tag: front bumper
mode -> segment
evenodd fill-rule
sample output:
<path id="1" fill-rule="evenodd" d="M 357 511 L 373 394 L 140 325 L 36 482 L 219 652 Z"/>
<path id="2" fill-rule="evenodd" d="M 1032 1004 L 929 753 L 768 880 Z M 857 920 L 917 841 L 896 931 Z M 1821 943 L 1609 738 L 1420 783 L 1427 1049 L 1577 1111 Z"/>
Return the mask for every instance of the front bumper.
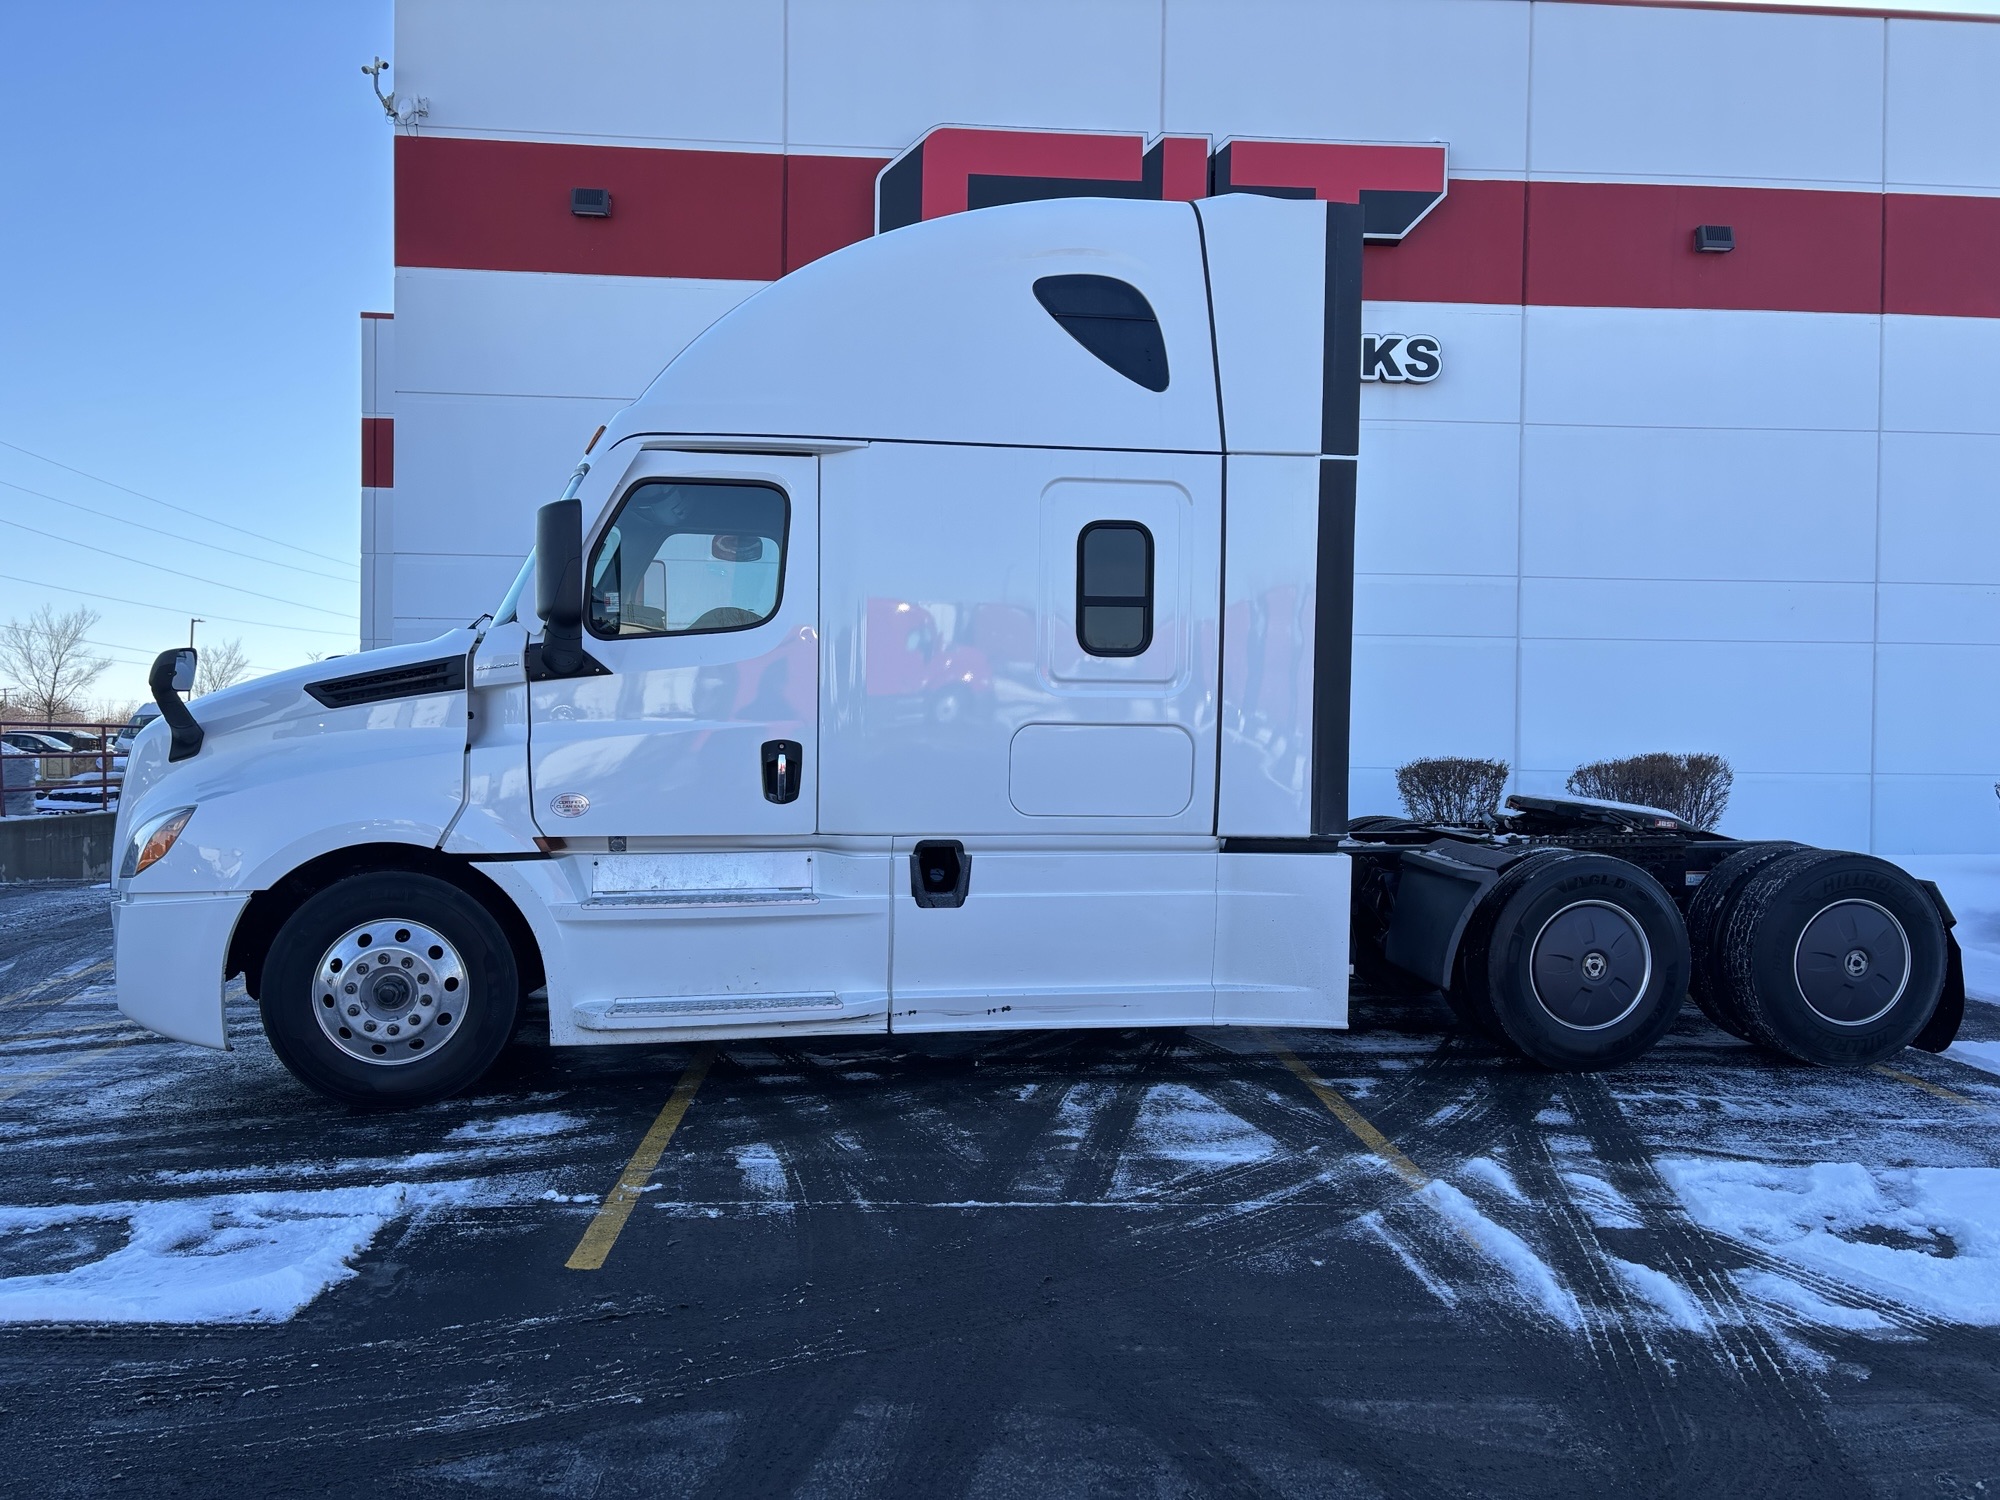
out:
<path id="1" fill-rule="evenodd" d="M 119 1010 L 136 1023 L 169 1038 L 221 1049 L 228 1046 L 223 1014 L 223 967 L 236 922 L 250 899 L 248 892 L 191 896 L 122 896 L 113 904 L 116 989 Z"/>

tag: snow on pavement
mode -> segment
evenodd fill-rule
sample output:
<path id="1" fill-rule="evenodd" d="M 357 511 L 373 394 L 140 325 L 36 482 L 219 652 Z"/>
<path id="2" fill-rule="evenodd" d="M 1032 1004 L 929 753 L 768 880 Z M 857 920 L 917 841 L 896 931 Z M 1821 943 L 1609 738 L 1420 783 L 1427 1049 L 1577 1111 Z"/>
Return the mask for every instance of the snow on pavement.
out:
<path id="1" fill-rule="evenodd" d="M 1842 1162 L 1799 1165 L 1668 1157 L 1657 1166 L 1697 1223 L 1797 1266 L 1949 1322 L 1984 1326 L 2000 1325 L 2000 1168 L 1966 1167 L 1887 1169 Z M 1833 1326 L 1856 1327 L 1835 1317 Z"/>
<path id="2" fill-rule="evenodd" d="M 462 1181 L 213 1195 L 148 1202 L 115 1202 L 0 1209 L 0 1248 L 16 1236 L 55 1240 L 61 1231 L 104 1231 L 117 1247 L 65 1270 L 0 1278 L 0 1323 L 42 1322 L 175 1324 L 281 1322 L 292 1318 L 326 1289 L 357 1274 L 352 1265 L 390 1222 L 407 1215 L 425 1216 L 443 1209 L 505 1202 L 487 1183 Z"/>

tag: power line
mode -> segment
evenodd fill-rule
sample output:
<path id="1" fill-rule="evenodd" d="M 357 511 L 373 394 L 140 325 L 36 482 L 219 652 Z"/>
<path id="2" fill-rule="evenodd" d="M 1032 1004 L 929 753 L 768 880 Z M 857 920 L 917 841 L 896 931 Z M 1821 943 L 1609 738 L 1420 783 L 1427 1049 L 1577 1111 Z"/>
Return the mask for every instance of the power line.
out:
<path id="1" fill-rule="evenodd" d="M 0 478 L 0 485 L 130 527 L 150 532 L 196 546 L 223 552 L 257 562 L 266 567 L 277 567 L 348 584 L 354 581 L 341 576 L 261 557 L 215 543 L 192 538 L 141 523 L 70 500 L 26 487 Z"/>
<path id="2" fill-rule="evenodd" d="M 158 498 L 53 459 L 0 438 L 0 446 L 106 486 L 193 517 L 207 523 L 244 534 L 265 542 L 358 570 L 358 564 L 311 549 L 302 547 Z"/>
<path id="3" fill-rule="evenodd" d="M 59 593 L 100 600 L 126 606 L 150 609 L 178 616 L 184 621 L 190 612 L 183 608 L 156 604 L 126 597 L 106 595 L 66 584 L 54 585 L 42 579 L 32 579 L 0 572 L 0 579 L 35 587 L 46 588 Z M 327 627 L 305 627 L 249 618 L 210 614 L 209 619 L 277 629 L 300 633 L 346 636 L 351 633 Z"/>
<path id="4" fill-rule="evenodd" d="M 159 571 L 295 608 L 346 618 L 345 612 L 305 603 L 244 588 L 240 586 L 167 567 L 161 564 L 51 533 L 1 516 L 0 525 L 7 525 L 40 536 Z"/>

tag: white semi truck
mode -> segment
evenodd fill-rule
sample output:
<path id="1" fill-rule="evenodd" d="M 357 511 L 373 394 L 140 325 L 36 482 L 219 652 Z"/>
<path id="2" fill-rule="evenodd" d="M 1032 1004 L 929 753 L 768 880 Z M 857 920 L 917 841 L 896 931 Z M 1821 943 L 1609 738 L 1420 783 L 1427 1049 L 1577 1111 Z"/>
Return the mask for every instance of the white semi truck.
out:
<path id="1" fill-rule="evenodd" d="M 1344 1025 L 1353 964 L 1442 989 L 1467 1021 L 1547 1067 L 1603 1068 L 1643 1053 L 1692 994 L 1724 1027 L 1808 1062 L 1850 1066 L 1951 1038 L 1963 1003 L 1949 914 L 1936 893 L 1880 859 L 1703 835 L 1651 810 L 1517 796 L 1492 826 L 1453 828 L 1349 817 L 1346 802 L 1363 220 L 1360 208 L 1235 194 L 1192 203 L 1066 199 L 960 213 L 865 240 L 770 284 L 698 337 L 589 445 L 562 498 L 541 509 L 531 562 L 494 612 L 438 639 L 300 668 L 184 703 L 172 686 L 189 653 L 164 653 L 153 681 L 164 718 L 140 734 L 125 778 L 114 885 L 119 1006 L 165 1036 L 225 1047 L 224 983 L 241 975 L 279 1057 L 313 1089 L 361 1105 L 413 1104 L 471 1086 L 508 1043 L 524 998 L 545 984 L 552 1042 L 588 1044 L 1059 1027 Z"/>

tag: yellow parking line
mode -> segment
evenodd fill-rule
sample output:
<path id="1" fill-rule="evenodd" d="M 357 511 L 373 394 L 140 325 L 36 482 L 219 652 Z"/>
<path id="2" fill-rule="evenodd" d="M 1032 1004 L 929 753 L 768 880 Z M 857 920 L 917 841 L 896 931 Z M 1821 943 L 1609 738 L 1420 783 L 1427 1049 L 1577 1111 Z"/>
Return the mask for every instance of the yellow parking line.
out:
<path id="1" fill-rule="evenodd" d="M 1881 1064 L 1875 1064 L 1871 1070 L 1876 1073 L 1914 1086 L 1935 1096 L 1982 1109 L 1988 1107 L 1980 1101 L 1924 1079 L 1913 1074 Z"/>
<path id="2" fill-rule="evenodd" d="M 566 1268 L 574 1270 L 601 1269 L 702 1082 L 715 1054 L 713 1048 L 705 1048 L 689 1065 L 567 1261 Z"/>
<path id="3" fill-rule="evenodd" d="M 1422 1189 L 1430 1183 L 1430 1177 L 1362 1115 L 1344 1096 L 1315 1076 L 1296 1055 L 1266 1035 L 1265 1042 L 1290 1071 L 1312 1091 L 1327 1110 L 1373 1153 L 1399 1174 L 1412 1189 Z"/>
<path id="4" fill-rule="evenodd" d="M 0 1102 L 5 1102 L 39 1083 L 66 1073 L 95 1057 L 132 1044 L 144 1038 L 135 1037 L 110 1043 L 78 1053 L 57 1066 L 20 1077 L 11 1086 L 0 1088 Z"/>

